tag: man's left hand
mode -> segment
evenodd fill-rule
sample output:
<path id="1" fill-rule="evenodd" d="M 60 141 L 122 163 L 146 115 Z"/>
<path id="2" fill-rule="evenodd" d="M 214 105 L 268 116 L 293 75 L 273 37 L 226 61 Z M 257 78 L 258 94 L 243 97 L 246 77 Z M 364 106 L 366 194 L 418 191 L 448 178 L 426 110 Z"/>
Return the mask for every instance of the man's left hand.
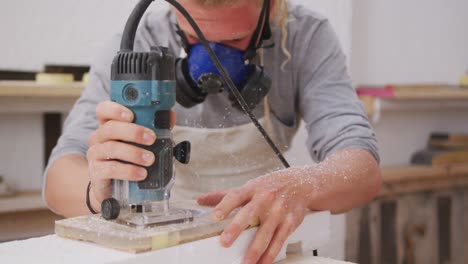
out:
<path id="1" fill-rule="evenodd" d="M 289 170 L 277 171 L 267 175 L 250 181 L 243 186 L 238 188 L 222 191 L 213 192 L 199 197 L 197 202 L 202 205 L 216 206 L 212 214 L 213 218 L 219 221 L 225 219 L 235 208 L 242 207 L 221 235 L 221 244 L 225 247 L 230 247 L 240 234 L 245 229 L 260 222 L 258 230 L 244 258 L 243 263 L 253 264 L 258 263 L 272 263 L 278 255 L 286 240 L 302 222 L 307 211 L 307 198 L 311 196 L 310 179 L 306 181 L 304 175 L 290 175 Z"/>

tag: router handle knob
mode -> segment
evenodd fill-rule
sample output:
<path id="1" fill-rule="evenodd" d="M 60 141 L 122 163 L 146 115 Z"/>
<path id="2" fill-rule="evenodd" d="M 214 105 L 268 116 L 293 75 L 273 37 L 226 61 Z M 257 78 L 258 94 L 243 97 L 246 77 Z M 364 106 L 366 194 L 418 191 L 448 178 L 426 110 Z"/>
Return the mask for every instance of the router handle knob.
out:
<path id="1" fill-rule="evenodd" d="M 104 200 L 101 205 L 101 213 L 103 218 L 107 220 L 113 220 L 117 219 L 120 213 L 120 206 L 118 201 L 114 198 L 111 198 Z"/>

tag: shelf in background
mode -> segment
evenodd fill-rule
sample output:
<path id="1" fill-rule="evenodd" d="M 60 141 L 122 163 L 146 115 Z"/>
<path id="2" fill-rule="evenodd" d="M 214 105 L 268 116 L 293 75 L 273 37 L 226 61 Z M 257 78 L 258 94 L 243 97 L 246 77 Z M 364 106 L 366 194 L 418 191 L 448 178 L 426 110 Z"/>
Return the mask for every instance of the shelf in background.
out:
<path id="1" fill-rule="evenodd" d="M 420 111 L 435 110 L 468 109 L 468 87 L 444 85 L 391 85 L 382 87 L 358 87 L 357 92 L 366 110 L 367 114 L 371 117 L 374 122 L 379 122 L 382 111 Z"/>
<path id="2" fill-rule="evenodd" d="M 418 192 L 440 190 L 454 188 L 468 188 L 468 164 L 461 164 L 459 165 L 435 166 L 407 166 L 382 168 L 382 177 L 383 181 L 381 191 L 378 197 L 386 197 Z"/>
<path id="3" fill-rule="evenodd" d="M 81 94 L 85 86 L 84 82 L 78 82 L 55 84 L 41 84 L 34 81 L 0 81 L 0 97 L 29 97 L 54 98 L 58 97 L 65 98 L 78 98 Z"/>
<path id="4" fill-rule="evenodd" d="M 40 210 L 44 210 L 48 208 L 47 207 L 42 199 L 41 191 L 33 191 L 29 192 L 21 192 L 17 193 L 12 196 L 0 197 L 0 214 L 21 212 L 28 211 Z"/>

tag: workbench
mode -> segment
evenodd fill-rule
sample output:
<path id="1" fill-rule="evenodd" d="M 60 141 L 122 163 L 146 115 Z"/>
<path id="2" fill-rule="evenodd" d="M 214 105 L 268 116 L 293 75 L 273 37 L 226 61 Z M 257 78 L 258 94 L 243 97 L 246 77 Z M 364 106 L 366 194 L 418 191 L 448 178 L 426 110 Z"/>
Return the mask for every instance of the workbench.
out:
<path id="1" fill-rule="evenodd" d="M 66 239 L 54 235 L 31 239 L 0 244 L 0 263 L 65 263 L 69 264 L 118 263 L 126 264 L 135 263 L 141 264 L 148 263 L 186 263 L 240 263 L 242 257 L 240 252 L 244 252 L 255 235 L 256 228 L 252 228 L 243 232 L 230 249 L 225 249 L 220 246 L 219 236 L 199 240 L 155 251 L 138 254 L 134 254 L 107 248 L 86 242 Z M 312 256 L 312 249 L 320 247 L 327 243 L 330 233 L 330 215 L 326 212 L 309 214 L 301 225 L 287 240 L 289 255 L 285 256 L 286 248 L 280 255 L 283 259 L 280 264 L 306 263 L 311 264 L 337 264 L 342 262 Z"/>
<path id="2" fill-rule="evenodd" d="M 191 255 L 182 255 L 178 252 L 180 249 L 173 248 L 163 255 L 166 260 L 162 261 L 156 257 L 154 253 L 149 253 L 138 255 L 97 247 L 91 244 L 70 240 L 60 238 L 56 236 L 48 236 L 44 237 L 22 241 L 0 244 L 0 263 L 35 263 L 60 264 L 64 263 L 71 264 L 101 264 L 110 263 L 129 264 L 136 263 L 140 264 L 151 263 L 169 263 L 173 264 L 178 263 L 184 263 L 188 264 L 197 263 L 206 263 L 206 258 L 211 258 L 211 256 L 203 256 L 197 254 L 196 245 L 190 245 L 193 249 Z M 319 257 L 313 257 L 311 251 L 298 254 L 290 254 L 287 259 L 276 263 L 279 264 L 344 264 L 348 263 Z M 217 247 L 212 251 L 225 251 L 227 250 Z M 219 264 L 227 263 L 221 260 L 217 260 Z"/>

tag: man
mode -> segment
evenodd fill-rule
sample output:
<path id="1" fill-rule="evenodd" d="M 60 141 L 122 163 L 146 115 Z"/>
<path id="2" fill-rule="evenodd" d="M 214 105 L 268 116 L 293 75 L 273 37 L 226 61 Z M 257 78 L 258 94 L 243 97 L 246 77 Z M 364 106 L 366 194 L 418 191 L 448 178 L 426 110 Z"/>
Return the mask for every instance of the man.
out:
<path id="1" fill-rule="evenodd" d="M 234 209 L 243 206 L 221 237 L 221 245 L 229 247 L 243 230 L 256 220 L 260 220 L 260 227 L 244 259 L 244 263 L 271 263 L 288 237 L 302 221 L 306 211 L 328 210 L 334 213 L 342 213 L 367 202 L 377 194 L 380 186 L 376 140 L 365 113 L 356 95 L 347 72 L 345 58 L 329 22 L 303 7 L 293 5 L 282 0 L 271 0 L 271 37 L 263 43 L 271 47 L 263 49 L 262 56 L 255 57 L 255 62 L 263 64 L 273 80 L 269 94 L 255 107 L 254 112 L 282 150 L 287 149 L 301 119 L 305 121 L 308 134 L 306 145 L 314 159 L 321 162 L 316 165 L 279 170 L 277 161 L 245 114 L 233 107 L 227 92 L 208 96 L 203 103 L 190 108 L 177 105 L 174 110 L 178 121 L 173 131 L 175 139 L 188 139 L 193 143 L 192 163 L 186 167 L 178 167 L 176 183 L 172 194 L 175 199 L 190 199 L 197 196 L 199 204 L 216 206 L 212 216 L 220 221 Z M 124 107 L 109 101 L 110 64 L 118 48 L 120 37 L 117 37 L 93 66 L 89 83 L 66 122 L 64 132 L 53 152 L 46 175 L 44 188 L 45 198 L 50 208 L 67 217 L 90 213 L 85 201 L 86 186 L 91 182 L 91 208 L 98 212 L 102 200 L 110 196 L 110 179 L 115 178 L 133 181 L 145 180 L 146 170 L 142 167 L 151 165 L 155 159 L 154 154 L 121 141 L 150 145 L 156 141 L 155 132 L 133 124 L 134 114 Z M 263 0 L 179 0 L 194 18 L 209 41 L 242 51 L 249 47 L 263 7 Z M 149 50 L 150 46 L 168 46 L 175 55 L 183 49 L 200 43 L 195 33 L 183 17 L 170 8 L 163 8 L 146 16 L 137 35 L 136 46 L 137 50 Z M 268 24 L 261 23 L 263 32 Z M 125 164 L 114 160 L 131 162 Z M 179 27 L 182 33 L 176 33 Z"/>

